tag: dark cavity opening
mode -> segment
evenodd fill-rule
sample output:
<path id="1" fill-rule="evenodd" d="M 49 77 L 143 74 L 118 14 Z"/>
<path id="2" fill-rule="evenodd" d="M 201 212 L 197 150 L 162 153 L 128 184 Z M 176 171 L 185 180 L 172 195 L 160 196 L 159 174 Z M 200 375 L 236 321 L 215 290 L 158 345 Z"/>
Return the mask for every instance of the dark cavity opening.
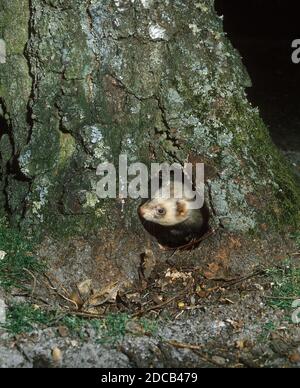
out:
<path id="1" fill-rule="evenodd" d="M 4 134 L 8 134 L 9 132 L 9 123 L 6 117 L 5 116 L 5 109 L 0 98 L 0 141 Z"/>
<path id="2" fill-rule="evenodd" d="M 288 154 L 297 154 L 300 167 L 300 100 L 299 96 L 300 78 L 300 64 L 294 64 L 292 60 L 292 54 L 295 49 L 291 47 L 293 41 L 300 38 L 299 16 L 300 12 L 300 1 L 272 0 L 253 0 L 249 1 L 233 0 L 215 0 L 216 8 L 219 15 L 224 15 L 224 29 L 235 48 L 240 52 L 253 84 L 252 88 L 247 89 L 248 98 L 254 106 L 258 106 L 262 117 L 268 126 L 273 140 L 277 146 Z"/>
<path id="3" fill-rule="evenodd" d="M 18 160 L 19 155 L 16 153 L 14 140 L 12 132 L 12 128 L 9 116 L 4 103 L 3 99 L 0 99 L 0 141 L 4 134 L 7 134 L 9 138 L 12 151 L 12 155 L 11 159 L 7 162 L 6 169 L 6 175 L 11 175 L 17 180 L 25 182 L 29 182 L 32 181 L 21 172 Z M 0 155 L 0 161 L 1 159 L 1 153 Z"/>

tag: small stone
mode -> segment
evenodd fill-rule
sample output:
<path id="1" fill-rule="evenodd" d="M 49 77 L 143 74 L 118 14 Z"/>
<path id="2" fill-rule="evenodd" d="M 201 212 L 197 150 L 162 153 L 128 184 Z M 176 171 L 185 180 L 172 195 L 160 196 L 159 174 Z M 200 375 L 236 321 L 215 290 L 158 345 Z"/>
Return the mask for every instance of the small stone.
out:
<path id="1" fill-rule="evenodd" d="M 129 321 L 126 325 L 126 331 L 135 335 L 140 335 L 145 333 L 145 332 L 142 326 L 137 322 L 133 321 Z"/>
<path id="2" fill-rule="evenodd" d="M 226 359 L 222 358 L 224 357 L 217 356 L 213 356 L 212 359 L 213 362 L 218 365 L 222 366 L 226 365 Z"/>
<path id="3" fill-rule="evenodd" d="M 68 336 L 69 335 L 69 331 L 67 327 L 65 326 L 59 326 L 58 328 L 58 332 L 60 336 L 64 338 Z"/>
<path id="4" fill-rule="evenodd" d="M 62 354 L 61 350 L 57 347 L 55 347 L 54 349 L 53 347 L 52 354 L 52 358 L 55 364 L 56 363 L 60 363 L 62 360 Z"/>
<path id="5" fill-rule="evenodd" d="M 71 340 L 70 343 L 71 346 L 74 347 L 78 347 L 79 344 L 78 341 L 74 340 Z"/>

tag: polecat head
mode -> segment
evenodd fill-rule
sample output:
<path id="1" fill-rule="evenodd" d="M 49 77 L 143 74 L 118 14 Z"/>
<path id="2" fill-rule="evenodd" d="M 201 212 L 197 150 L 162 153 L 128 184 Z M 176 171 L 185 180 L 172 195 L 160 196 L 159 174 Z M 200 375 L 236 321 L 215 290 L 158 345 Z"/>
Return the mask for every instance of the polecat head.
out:
<path id="1" fill-rule="evenodd" d="M 190 214 L 188 203 L 185 199 L 179 199 L 171 198 L 167 199 L 159 198 L 154 198 L 141 205 L 139 209 L 139 213 L 140 217 L 147 221 L 159 224 L 163 226 L 172 226 L 180 223 L 186 221 L 189 217 L 189 212 Z"/>
<path id="2" fill-rule="evenodd" d="M 152 197 L 140 206 L 138 211 L 141 218 L 149 222 L 155 223 L 164 226 L 173 226 L 181 223 L 189 219 L 193 220 L 194 209 L 193 205 L 196 194 L 190 182 L 188 181 L 173 179 L 171 176 L 169 181 L 159 187 Z"/>

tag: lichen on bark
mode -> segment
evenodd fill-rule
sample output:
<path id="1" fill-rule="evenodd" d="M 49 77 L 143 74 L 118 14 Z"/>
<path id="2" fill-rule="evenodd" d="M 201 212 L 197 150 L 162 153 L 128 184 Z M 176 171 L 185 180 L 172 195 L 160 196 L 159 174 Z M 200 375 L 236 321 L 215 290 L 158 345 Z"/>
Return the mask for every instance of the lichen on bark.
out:
<path id="1" fill-rule="evenodd" d="M 29 0 L 13 1 L 3 0 L 0 6 L 0 38 L 4 40 L 6 44 L 6 59 L 5 63 L 0 65 L 0 112 L 1 118 L 0 139 L 1 169 L 2 173 L 0 186 L 1 190 L 0 196 L 1 212 L 3 214 L 3 207 L 8 206 L 15 215 L 15 218 L 20 219 L 20 214 L 22 214 L 22 204 L 29 188 L 29 181 L 23 175 L 17 165 L 17 159 L 22 149 L 26 143 L 29 130 L 28 117 L 28 104 L 31 92 L 31 78 L 29 74 L 28 64 L 24 52 L 28 39 L 29 4 Z M 14 179 L 13 175 L 18 176 L 18 179 Z"/>
<path id="2" fill-rule="evenodd" d="M 216 170 L 217 174 L 207 182 L 207 198 L 216 224 L 237 232 L 254 229 L 263 222 L 274 228 L 284 228 L 285 224 L 296 225 L 299 221 L 299 191 L 287 164 L 273 144 L 257 110 L 246 100 L 245 89 L 251 83 L 238 55 L 224 34 L 221 19 L 215 12 L 213 0 L 186 1 L 128 0 L 70 0 L 16 1 L 3 1 L 0 33 L 7 43 L 9 55 L 7 63 L 1 66 L 0 97 L 10 128 L 9 138 L 1 136 L 2 169 L 3 173 L 2 189 L 13 218 L 24 227 L 36 227 L 42 223 L 46 229 L 50 227 L 88 234 L 93 228 L 108 224 L 117 226 L 121 209 L 119 201 L 100 201 L 95 195 L 97 163 L 107 161 L 117 163 L 119 154 L 127 153 L 129 162 L 173 161 L 186 162 L 190 157 L 200 161 L 204 160 Z M 125 204 L 126 226 L 134 228 L 136 201 L 127 200 Z M 7 163 L 19 171 L 17 175 Z"/>

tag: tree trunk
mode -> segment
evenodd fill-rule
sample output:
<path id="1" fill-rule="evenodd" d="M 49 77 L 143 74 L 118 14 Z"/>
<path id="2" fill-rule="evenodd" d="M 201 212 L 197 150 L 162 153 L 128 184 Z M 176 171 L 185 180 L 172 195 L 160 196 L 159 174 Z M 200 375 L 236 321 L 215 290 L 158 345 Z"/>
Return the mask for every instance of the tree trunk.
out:
<path id="1" fill-rule="evenodd" d="M 1 0 L 0 32 L 7 45 L 7 62 L 0 65 L 1 129 L 1 167 L 2 175 L 0 199 L 3 209 L 9 211 L 12 221 L 29 230 L 53 231 L 60 235 L 90 235 L 95 230 L 111 230 L 111 235 L 118 239 L 120 229 L 141 232 L 142 228 L 136 216 L 137 201 L 126 200 L 123 214 L 119 200 L 98 200 L 95 189 L 97 183 L 96 168 L 101 161 L 117 163 L 120 154 L 128 154 L 128 162 L 175 161 L 183 162 L 189 159 L 204 161 L 216 172 L 206 183 L 206 193 L 214 226 L 236 233 L 262 229 L 279 231 L 298 224 L 300 198 L 298 189 L 287 164 L 273 144 L 256 108 L 251 106 L 245 95 L 245 88 L 251 84 L 238 54 L 224 35 L 221 18 L 216 15 L 213 0 L 187 0 L 167 1 L 145 0 Z"/>

